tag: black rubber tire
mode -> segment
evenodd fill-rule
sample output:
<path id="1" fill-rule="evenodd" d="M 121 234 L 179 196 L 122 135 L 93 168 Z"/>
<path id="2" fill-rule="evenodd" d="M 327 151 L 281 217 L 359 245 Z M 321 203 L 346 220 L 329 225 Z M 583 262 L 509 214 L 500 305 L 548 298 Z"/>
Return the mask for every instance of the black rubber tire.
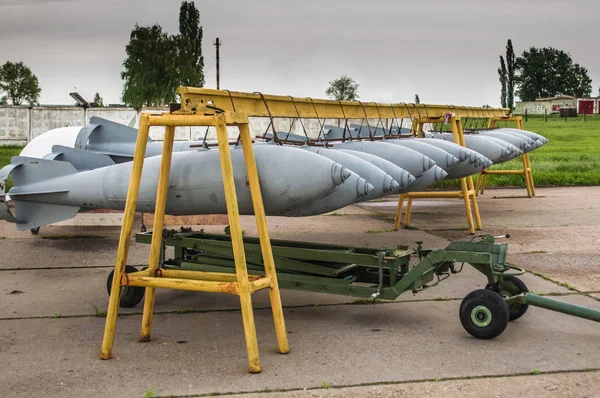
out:
<path id="1" fill-rule="evenodd" d="M 460 320 L 462 325 L 467 332 L 478 339 L 491 339 L 496 337 L 504 331 L 509 321 L 509 311 L 508 306 L 502 296 L 492 290 L 484 289 L 479 289 L 468 294 L 463 300 L 460 307 L 459 314 Z"/>
<path id="2" fill-rule="evenodd" d="M 144 296 L 145 291 L 145 287 L 123 286 L 121 288 L 120 307 L 130 308 L 135 306 L 140 303 Z M 114 272 L 114 268 L 110 273 L 107 279 L 107 290 L 109 297 L 111 292 Z M 138 271 L 134 266 L 127 265 L 124 273 L 132 273 Z"/>
<path id="3" fill-rule="evenodd" d="M 499 294 L 504 297 L 509 297 L 524 293 L 528 293 L 529 291 L 526 285 L 518 278 L 512 275 L 508 275 L 503 277 L 503 281 L 500 285 L 500 290 Z M 509 309 L 509 321 L 513 321 L 518 319 L 524 315 L 527 310 L 529 306 L 528 304 L 522 304 L 515 301 L 508 305 Z"/>
<path id="4" fill-rule="evenodd" d="M 33 235 L 38 235 L 40 231 L 40 227 L 38 227 L 30 229 L 30 233 Z"/>

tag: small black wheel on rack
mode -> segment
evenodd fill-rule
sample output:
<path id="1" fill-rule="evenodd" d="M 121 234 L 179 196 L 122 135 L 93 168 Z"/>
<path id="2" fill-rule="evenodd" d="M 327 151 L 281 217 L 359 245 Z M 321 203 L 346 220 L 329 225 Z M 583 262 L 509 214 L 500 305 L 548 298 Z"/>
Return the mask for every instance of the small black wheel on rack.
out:
<path id="1" fill-rule="evenodd" d="M 144 287 L 122 286 L 121 289 L 120 303 L 120 307 L 124 307 L 128 308 L 136 306 L 144 297 L 145 289 Z M 111 292 L 114 273 L 114 268 L 110 273 L 107 279 L 107 290 L 109 297 Z M 134 266 L 127 265 L 124 273 L 132 273 L 138 271 Z"/>
<path id="2" fill-rule="evenodd" d="M 511 275 L 503 276 L 503 281 L 497 285 L 500 287 L 498 293 L 504 298 L 510 297 L 524 293 L 528 293 L 529 291 L 526 285 L 518 278 Z M 508 305 L 510 314 L 509 321 L 514 321 L 524 315 L 530 305 L 524 304 L 514 301 Z"/>
<path id="3" fill-rule="evenodd" d="M 474 337 L 481 339 L 491 339 L 496 337 L 502 333 L 508 324 L 510 315 L 508 306 L 502 296 L 492 290 L 484 289 L 479 289 L 468 294 L 462 301 L 459 312 L 460 321 L 465 330 Z"/>
<path id="4" fill-rule="evenodd" d="M 34 228 L 30 229 L 30 233 L 33 235 L 38 235 L 40 230 L 40 227 L 36 227 L 38 228 Z"/>

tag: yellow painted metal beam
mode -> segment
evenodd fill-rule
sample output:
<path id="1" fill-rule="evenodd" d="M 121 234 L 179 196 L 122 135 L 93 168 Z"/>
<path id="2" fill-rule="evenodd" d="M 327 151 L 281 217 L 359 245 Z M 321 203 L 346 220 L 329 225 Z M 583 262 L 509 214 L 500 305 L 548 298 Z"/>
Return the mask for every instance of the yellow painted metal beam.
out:
<path id="1" fill-rule="evenodd" d="M 263 278 L 253 281 L 250 283 L 251 291 L 252 292 L 272 287 L 272 281 L 270 277 L 263 277 Z"/>
<path id="2" fill-rule="evenodd" d="M 258 93 L 250 93 L 190 87 L 181 87 L 176 91 L 181 97 L 181 111 L 192 113 L 207 106 L 229 111 L 241 112 L 250 117 L 280 117 L 293 118 L 297 117 L 308 118 L 358 119 L 423 118 L 428 117 L 439 118 L 451 110 L 457 117 L 503 117 L 509 114 L 509 110 L 504 108 L 487 108 L 432 104 L 392 104 L 369 102 L 325 100 L 286 96 L 266 95 L 262 96 Z"/>
<path id="3" fill-rule="evenodd" d="M 238 295 L 239 291 L 236 282 L 224 282 L 197 280 L 170 278 L 149 277 L 141 276 L 127 276 L 127 282 L 129 286 L 136 286 L 156 289 L 157 288 L 162 288 L 182 290 L 197 291 L 220 293 L 226 293 Z"/>
<path id="4" fill-rule="evenodd" d="M 187 279 L 196 280 L 200 280 L 222 282 L 236 282 L 238 277 L 234 274 L 211 272 L 194 271 L 184 270 L 158 269 L 157 272 L 157 277 Z M 253 281 L 261 279 L 261 276 L 251 275 L 248 277 L 249 281 Z"/>

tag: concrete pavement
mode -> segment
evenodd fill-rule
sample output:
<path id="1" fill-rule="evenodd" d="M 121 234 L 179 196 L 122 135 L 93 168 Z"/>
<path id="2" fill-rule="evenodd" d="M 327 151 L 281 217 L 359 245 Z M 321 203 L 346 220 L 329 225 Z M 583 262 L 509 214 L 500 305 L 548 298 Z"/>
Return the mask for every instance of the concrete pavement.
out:
<path id="1" fill-rule="evenodd" d="M 490 342 L 473 339 L 463 330 L 457 317 L 461 297 L 486 283 L 479 274 L 469 268 L 439 286 L 415 295 L 403 295 L 394 303 L 357 305 L 354 298 L 290 291 L 282 292 L 291 349 L 290 355 L 277 355 L 272 320 L 265 291 L 253 296 L 263 372 L 258 375 L 248 375 L 239 304 L 234 296 L 160 290 L 157 300 L 153 342 L 138 343 L 141 307 L 123 310 L 118 322 L 113 361 L 98 360 L 105 318 L 95 316 L 106 309 L 105 281 L 114 261 L 119 229 L 105 228 L 46 227 L 36 237 L 14 231 L 14 226 L 1 222 L 0 227 L 0 298 L 0 383 L 4 396 L 144 396 L 191 396 L 245 392 L 288 391 L 267 396 L 284 397 L 359 396 L 380 397 L 426 395 L 503 396 L 507 393 L 525 396 L 594 396 L 600 375 L 600 345 L 599 324 L 532 307 L 522 319 L 510 324 L 503 334 Z M 538 189 L 538 199 L 512 198 L 523 192 L 515 190 L 487 191 L 480 203 L 485 230 L 495 234 L 511 232 L 509 261 L 543 275 L 526 274 L 523 279 L 532 291 L 553 295 L 562 300 L 600 309 L 600 266 L 598 262 L 600 204 L 595 203 L 599 188 Z M 420 229 L 389 232 L 394 208 L 384 201 L 342 210 L 333 215 L 295 219 L 273 217 L 268 219 L 273 237 L 376 247 L 424 240 L 427 247 L 444 247 L 448 238 L 466 238 L 461 202 L 416 201 L 412 223 Z M 143 264 L 148 256 L 147 245 L 133 244 L 129 263 Z M 243 217 L 243 228 L 251 235 L 256 231 L 251 217 Z M 513 375 L 552 372 L 552 374 L 522 377 Z M 222 231 L 222 227 L 211 226 L 206 231 Z"/>

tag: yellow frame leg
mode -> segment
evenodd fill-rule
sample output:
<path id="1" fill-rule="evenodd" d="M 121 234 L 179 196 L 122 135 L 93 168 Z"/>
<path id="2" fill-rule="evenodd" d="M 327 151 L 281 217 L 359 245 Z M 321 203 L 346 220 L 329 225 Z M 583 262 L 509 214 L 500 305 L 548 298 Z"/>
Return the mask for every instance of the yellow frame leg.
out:
<path id="1" fill-rule="evenodd" d="M 532 194 L 530 182 L 528 169 L 527 164 L 527 155 L 526 153 L 521 156 L 522 157 L 523 171 L 524 181 L 526 186 L 527 194 L 528 197 L 532 197 Z"/>
<path id="2" fill-rule="evenodd" d="M 470 198 L 469 197 L 467 182 L 467 178 L 461 178 L 461 183 L 462 195 L 464 200 L 465 208 L 469 229 L 470 234 L 474 234 L 475 230 L 472 213 L 471 212 Z"/>
<path id="3" fill-rule="evenodd" d="M 467 177 L 468 190 L 471 201 L 474 216 L 475 220 L 476 230 L 482 230 L 482 225 L 477 201 L 477 197 L 473 181 L 471 176 Z"/>
<path id="4" fill-rule="evenodd" d="M 404 227 L 407 228 L 410 224 L 411 215 L 412 211 L 413 198 L 408 196 L 407 205 L 404 221 Z"/>
<path id="5" fill-rule="evenodd" d="M 259 373 L 261 369 L 251 295 L 251 292 L 246 265 L 246 261 L 236 193 L 233 176 L 233 168 L 232 164 L 227 131 L 224 114 L 216 115 L 216 127 L 218 139 L 218 145 L 221 162 L 222 174 L 230 225 L 230 232 L 237 278 L 243 323 L 248 356 L 249 370 L 252 373 Z"/>
<path id="6" fill-rule="evenodd" d="M 477 175 L 477 182 L 475 186 L 475 195 L 478 196 L 480 190 L 483 177 L 483 171 L 480 171 Z"/>
<path id="7" fill-rule="evenodd" d="M 159 174 L 152 235 L 148 267 L 149 275 L 153 277 L 159 266 L 159 260 L 161 255 L 164 220 L 169 183 L 173 144 L 175 131 L 175 126 L 166 126 L 165 130 L 161 163 Z M 152 287 L 146 287 L 145 290 L 143 315 L 141 333 L 139 341 L 144 342 L 150 341 L 154 308 L 156 288 Z"/>
<path id="8" fill-rule="evenodd" d="M 241 124 L 239 127 L 249 185 L 253 203 L 254 211 L 260 242 L 264 266 L 266 274 L 271 280 L 271 285 L 269 293 L 279 352 L 285 354 L 289 352 L 289 346 L 285 324 L 277 277 L 268 230 L 267 223 L 255 159 L 252 146 L 252 140 L 248 124 Z"/>
<path id="9" fill-rule="evenodd" d="M 536 196 L 535 188 L 532 171 L 531 163 L 530 158 L 528 153 L 524 154 L 524 155 L 527 165 L 526 175 L 528 176 L 530 185 L 531 191 L 532 196 Z"/>
<path id="10" fill-rule="evenodd" d="M 401 222 L 401 218 L 403 211 L 404 201 L 405 195 L 401 194 L 399 197 L 398 202 L 397 209 L 394 226 L 393 231 L 398 231 L 400 227 Z"/>
<path id="11" fill-rule="evenodd" d="M 110 359 L 112 355 L 120 299 L 121 281 L 126 265 L 136 209 L 139 190 L 149 131 L 149 116 L 143 113 L 140 118 L 140 123 L 132 167 L 132 169 L 120 237 L 112 284 L 111 293 L 108 306 L 101 353 L 101 359 Z"/>

